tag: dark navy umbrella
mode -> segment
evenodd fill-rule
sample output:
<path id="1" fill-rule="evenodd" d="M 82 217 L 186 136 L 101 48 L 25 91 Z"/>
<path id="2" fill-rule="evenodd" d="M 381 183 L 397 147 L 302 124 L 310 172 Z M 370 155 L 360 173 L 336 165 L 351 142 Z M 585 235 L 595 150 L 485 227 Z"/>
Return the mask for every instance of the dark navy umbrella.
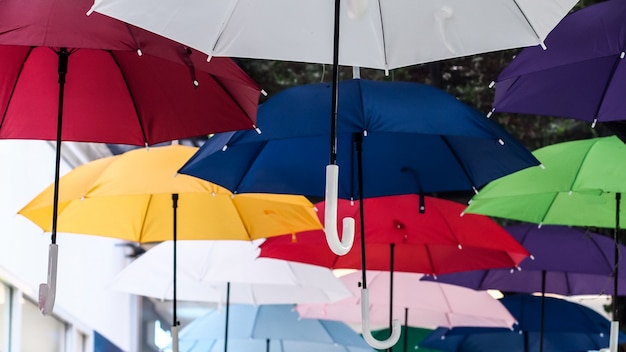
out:
<path id="1" fill-rule="evenodd" d="M 539 332 L 541 320 L 539 313 L 540 297 L 524 294 L 520 294 L 504 297 L 501 301 L 518 321 L 514 329 L 462 327 L 453 329 L 439 328 L 421 341 L 420 346 L 444 351 L 467 352 L 499 351 L 516 352 L 534 352 L 539 351 Z M 546 307 L 544 345 L 544 352 L 580 352 L 605 348 L 609 346 L 610 321 L 590 308 L 579 304 L 551 297 L 546 297 L 545 302 Z M 626 336 L 621 332 L 619 338 L 620 342 L 626 341 Z"/>
<path id="2" fill-rule="evenodd" d="M 301 86 L 285 90 L 270 99 L 259 108 L 256 122 L 263 132 L 218 134 L 212 138 L 181 168 L 180 172 L 214 182 L 236 193 L 257 192 L 300 194 L 312 197 L 321 197 L 333 192 L 341 198 L 350 199 L 413 193 L 423 195 L 429 192 L 455 191 L 476 189 L 492 180 L 538 163 L 534 156 L 495 122 L 446 93 L 431 86 L 406 82 L 379 82 L 356 79 L 340 82 L 337 134 L 337 166 L 341 168 L 337 186 L 329 192 L 325 185 L 326 178 L 323 170 L 328 162 L 328 137 L 331 131 L 326 119 L 330 106 L 331 84 L 325 83 Z M 336 199 L 327 197 L 325 213 L 325 231 L 329 244 L 335 253 L 343 255 L 349 251 L 354 237 L 354 221 L 344 219 L 344 232 L 340 243 L 337 231 Z M 365 241 L 361 241 L 362 262 L 365 262 Z M 362 263 L 362 269 L 365 277 L 366 264 Z M 360 230 L 364 239 L 364 224 Z M 363 285 L 364 297 L 368 293 Z"/>

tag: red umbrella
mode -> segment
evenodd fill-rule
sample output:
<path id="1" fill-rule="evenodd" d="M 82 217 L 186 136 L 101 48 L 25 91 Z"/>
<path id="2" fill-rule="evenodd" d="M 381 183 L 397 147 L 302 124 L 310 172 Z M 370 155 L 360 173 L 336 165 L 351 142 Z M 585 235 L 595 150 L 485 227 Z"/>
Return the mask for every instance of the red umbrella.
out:
<path id="1" fill-rule="evenodd" d="M 183 45 L 102 15 L 85 16 L 93 2 L 88 0 L 7 0 L 0 4 L 0 119 L 0 138 L 56 140 L 56 166 L 52 230 L 47 284 L 40 285 L 40 309 L 45 314 L 51 313 L 54 303 L 57 252 L 56 237 L 58 202 L 58 182 L 62 140 L 148 145 L 167 141 L 225 131 L 254 128 L 260 88 L 229 58 L 216 58 L 209 63 L 199 54 Z"/>
<path id="2" fill-rule="evenodd" d="M 368 253 L 366 265 L 369 270 L 390 270 L 391 245 L 393 245 L 393 270 L 437 275 L 446 273 L 489 268 L 514 268 L 529 255 L 528 251 L 499 225 L 486 216 L 471 214 L 460 215 L 465 208 L 463 204 L 432 197 L 425 197 L 423 201 L 424 209 L 421 213 L 419 195 L 405 195 L 369 198 L 364 199 L 364 217 L 367 221 L 365 232 Z M 327 246 L 323 230 L 297 233 L 291 236 L 279 236 L 268 239 L 260 246 L 261 250 L 260 256 L 284 259 L 335 268 L 349 268 L 358 269 L 362 268 L 361 255 L 356 245 L 344 256 L 335 255 Z M 359 201 L 339 200 L 338 211 L 341 216 L 359 219 Z M 321 218 L 324 213 L 324 201 L 316 205 Z M 360 234 L 361 222 L 357 221 L 355 234 Z M 355 242 L 360 242 L 360 235 L 356 235 Z"/>
<path id="3" fill-rule="evenodd" d="M 280 236 L 268 239 L 262 244 L 260 256 L 276 258 L 336 268 L 362 269 L 361 310 L 364 331 L 371 331 L 369 325 L 369 296 L 366 284 L 366 266 L 371 270 L 387 270 L 391 272 L 389 297 L 393 297 L 393 270 L 431 274 L 439 274 L 484 268 L 515 267 L 530 254 L 514 238 L 487 216 L 460 216 L 466 206 L 454 202 L 436 198 L 409 194 L 404 195 L 368 198 L 363 198 L 363 207 L 359 201 L 338 200 L 338 216 L 357 219 L 355 242 L 361 242 L 361 238 L 365 237 L 369 256 L 365 256 L 364 246 L 360 246 L 360 253 L 355 245 L 346 255 L 339 256 L 329 250 L 323 230 L 298 233 L 288 236 Z M 394 302 L 390 301 L 390 331 L 399 331 L 399 320 L 392 320 Z M 318 214 L 325 214 L 323 202 L 317 204 Z M 368 222 L 366 227 L 363 222 L 365 218 Z"/>

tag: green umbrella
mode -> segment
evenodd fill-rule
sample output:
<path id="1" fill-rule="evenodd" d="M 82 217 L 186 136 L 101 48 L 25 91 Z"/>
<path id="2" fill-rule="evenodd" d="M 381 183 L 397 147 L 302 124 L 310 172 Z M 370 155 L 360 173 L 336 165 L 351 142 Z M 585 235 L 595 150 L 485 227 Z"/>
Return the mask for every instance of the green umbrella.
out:
<path id="1" fill-rule="evenodd" d="M 392 347 L 391 352 L 411 352 L 415 351 L 424 352 L 439 352 L 439 350 L 430 349 L 419 347 L 419 345 L 424 338 L 434 331 L 433 330 L 414 327 L 403 325 L 402 328 L 402 337 L 397 344 Z M 371 332 L 373 336 L 378 339 L 385 339 L 390 336 L 390 332 L 388 328 Z M 386 350 L 377 350 L 380 351 L 388 351 Z"/>
<path id="2" fill-rule="evenodd" d="M 481 214 L 542 224 L 601 227 L 614 229 L 614 236 L 616 243 L 614 277 L 614 297 L 617 293 L 619 252 L 617 244 L 620 221 L 626 214 L 624 207 L 620 207 L 621 194 L 626 192 L 626 145 L 615 136 L 558 143 L 536 150 L 533 154 L 543 165 L 528 168 L 492 181 L 473 197 L 465 212 Z M 617 305 L 613 303 L 613 320 L 611 336 L 617 336 Z M 612 338 L 611 343 L 616 345 L 616 340 Z"/>

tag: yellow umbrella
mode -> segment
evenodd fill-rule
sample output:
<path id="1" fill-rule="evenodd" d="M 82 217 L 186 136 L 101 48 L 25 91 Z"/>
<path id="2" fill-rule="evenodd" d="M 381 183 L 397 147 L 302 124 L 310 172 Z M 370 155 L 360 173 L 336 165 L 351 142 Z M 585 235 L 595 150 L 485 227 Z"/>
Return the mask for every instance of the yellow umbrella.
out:
<path id="1" fill-rule="evenodd" d="M 59 206 L 57 230 L 61 232 L 96 235 L 117 238 L 140 243 L 182 239 L 187 240 L 250 240 L 323 228 L 314 209 L 314 205 L 303 196 L 270 194 L 234 194 L 222 187 L 197 178 L 175 173 L 196 152 L 197 148 L 175 145 L 168 146 L 133 150 L 120 155 L 101 159 L 82 165 L 69 172 L 59 180 Z M 50 185 L 18 212 L 46 231 L 52 230 L 53 185 Z M 56 277 L 56 246 L 51 251 L 48 267 L 48 283 L 40 285 L 40 310 L 50 313 L 54 304 Z M 176 292 L 174 287 L 174 320 L 171 334 L 177 343 Z M 174 244 L 174 276 L 176 272 L 176 248 Z"/>
<path id="2" fill-rule="evenodd" d="M 314 205 L 302 196 L 270 194 L 233 194 L 224 187 L 190 176 L 175 173 L 195 153 L 197 148 L 178 145 L 133 150 L 120 155 L 101 159 L 79 166 L 60 179 L 58 231 L 112 237 L 140 243 L 158 242 L 172 239 L 173 218 L 172 213 L 172 194 L 179 194 L 177 238 L 187 240 L 215 239 L 226 240 L 250 240 L 303 231 L 323 228 L 314 210 Z M 52 227 L 52 212 L 53 184 L 27 204 L 18 212 L 46 231 L 50 231 Z"/>

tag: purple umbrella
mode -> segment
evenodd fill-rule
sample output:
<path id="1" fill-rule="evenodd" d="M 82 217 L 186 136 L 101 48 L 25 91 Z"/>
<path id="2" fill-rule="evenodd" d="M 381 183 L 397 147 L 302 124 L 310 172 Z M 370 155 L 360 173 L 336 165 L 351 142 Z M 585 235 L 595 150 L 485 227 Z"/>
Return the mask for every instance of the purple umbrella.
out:
<path id="1" fill-rule="evenodd" d="M 521 224 L 507 227 L 507 231 L 531 253 L 531 257 L 527 258 L 520 263 L 520 270 L 496 269 L 472 271 L 440 275 L 436 279 L 429 277 L 421 279 L 454 284 L 480 290 L 495 289 L 512 292 L 531 292 L 554 293 L 566 295 L 583 294 L 613 294 L 612 275 L 614 271 L 615 243 L 613 239 L 572 227 L 549 225 L 539 227 L 535 224 Z M 617 292 L 626 292 L 626 285 L 622 279 Z M 621 260 L 619 274 L 626 278 L 624 264 Z M 620 251 L 626 250 L 626 246 L 620 245 Z"/>
<path id="2" fill-rule="evenodd" d="M 614 267 L 614 242 L 611 238 L 576 228 L 552 225 L 520 224 L 504 228 L 531 253 L 531 257 L 524 259 L 519 266 L 520 270 L 501 269 L 479 270 L 440 275 L 435 278 L 427 277 L 422 279 L 459 285 L 478 290 L 496 289 L 508 292 L 523 292 L 528 293 L 537 292 L 554 293 L 564 295 L 593 294 L 613 294 L 612 276 Z M 626 280 L 626 264 L 621 260 L 619 274 Z M 626 283 L 621 279 L 618 293 L 626 293 Z M 626 251 L 626 246 L 620 244 L 620 251 Z"/>
<path id="3" fill-rule="evenodd" d="M 565 17 L 549 35 L 546 40 L 547 51 L 537 47 L 525 48 L 500 74 L 496 81 L 496 91 L 493 111 L 534 114 L 574 118 L 595 123 L 622 120 L 626 119 L 626 101 L 623 97 L 623 93 L 626 89 L 626 67 L 621 65 L 626 51 L 626 20 L 626 1 L 618 0 L 610 0 L 583 8 Z"/>

